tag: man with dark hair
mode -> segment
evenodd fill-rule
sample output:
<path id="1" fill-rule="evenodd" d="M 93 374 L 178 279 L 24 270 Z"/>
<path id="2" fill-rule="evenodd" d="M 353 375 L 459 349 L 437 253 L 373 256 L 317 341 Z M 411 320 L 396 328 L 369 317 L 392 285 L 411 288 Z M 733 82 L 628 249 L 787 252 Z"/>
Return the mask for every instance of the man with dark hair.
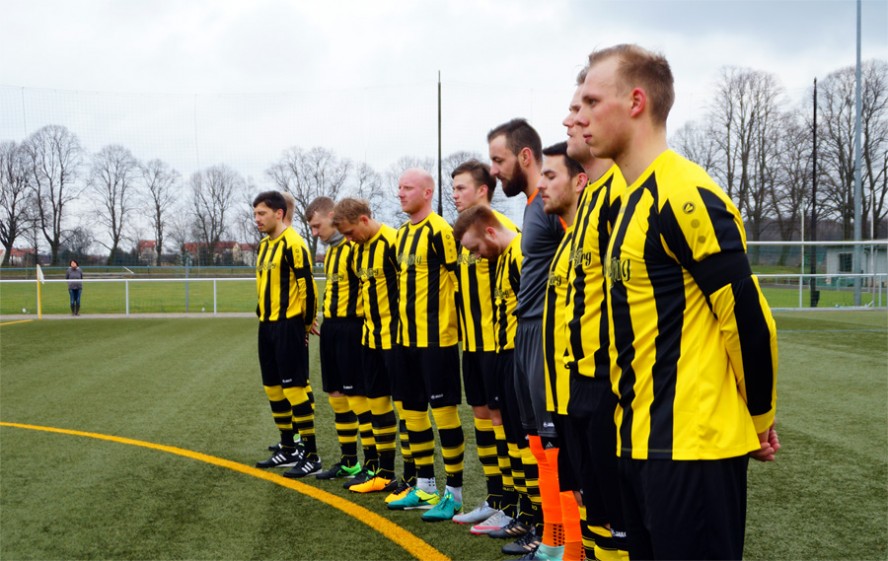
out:
<path id="1" fill-rule="evenodd" d="M 311 269 L 311 260 L 304 240 L 284 222 L 287 205 L 283 195 L 276 191 L 265 191 L 253 200 L 254 217 L 258 230 L 265 235 L 258 246 L 256 273 L 258 301 L 256 314 L 259 318 L 258 351 L 263 384 L 271 405 L 273 416 L 281 434 L 280 446 L 268 460 L 257 463 L 257 467 L 292 467 L 284 476 L 301 477 L 321 470 L 321 462 L 317 454 L 314 426 L 314 412 L 306 391 L 309 374 L 305 339 L 312 326 L 317 311 L 316 288 Z M 301 437 L 298 448 L 293 437 L 298 431 Z"/>
<path id="2" fill-rule="evenodd" d="M 493 304 L 494 297 L 492 283 L 496 268 L 496 261 L 477 257 L 466 248 L 461 246 L 458 260 L 457 273 L 458 284 L 457 307 L 462 337 L 462 369 L 466 400 L 473 410 L 477 453 L 481 462 L 487 486 L 487 497 L 471 512 L 454 516 L 452 521 L 462 524 L 480 524 L 497 515 L 498 527 L 493 519 L 487 526 L 496 529 L 504 525 L 505 518 L 500 514 L 504 497 L 506 504 L 514 503 L 516 499 L 508 461 L 508 451 L 501 412 L 500 382 L 497 378 Z M 487 164 L 471 159 L 457 166 L 451 174 L 454 203 L 459 213 L 478 206 L 489 207 L 496 184 Z M 512 221 L 500 213 L 491 209 L 499 221 L 511 229 L 517 230 Z M 504 466 L 508 472 L 504 480 L 500 468 Z"/>
<path id="3" fill-rule="evenodd" d="M 554 466 L 549 466 L 544 449 L 559 446 L 552 416 L 546 409 L 546 402 L 543 357 L 539 343 L 542 339 L 542 317 L 549 265 L 564 234 L 564 227 L 559 218 L 545 213 L 542 199 L 538 197 L 542 148 L 539 135 L 524 119 L 514 119 L 495 128 L 488 135 L 489 154 L 492 162 L 491 173 L 503 183 L 503 192 L 512 197 L 524 192 L 527 198 L 522 229 L 522 277 L 516 312 L 518 323 L 516 334 L 515 379 L 519 410 L 523 427 L 527 434 L 529 446 L 522 448 L 521 455 L 529 497 L 536 504 L 532 537 L 521 540 L 518 544 L 525 551 L 533 550 L 544 531 L 548 534 L 555 530 L 545 528 L 540 507 L 543 501 L 552 501 L 552 496 L 541 497 L 537 483 L 541 472 L 551 473 Z M 507 545 L 503 552 L 513 553 Z M 557 507 L 552 504 L 551 509 L 560 508 L 560 498 Z"/>
<path id="4" fill-rule="evenodd" d="M 310 202 L 305 212 L 312 235 L 317 236 L 326 246 L 324 264 L 326 281 L 322 309 L 323 325 L 314 330 L 320 337 L 319 345 L 323 390 L 328 393 L 328 400 L 334 413 L 334 422 L 341 453 L 340 459 L 329 469 L 317 474 L 315 478 L 324 480 L 350 476 L 353 482 L 362 469 L 357 456 L 357 438 L 360 430 L 365 470 L 376 472 L 378 459 L 372 429 L 371 415 L 365 392 L 360 359 L 364 309 L 359 280 L 354 264 L 354 246 L 333 226 L 334 201 L 328 197 L 319 197 Z"/>
<path id="5" fill-rule="evenodd" d="M 616 410 L 618 469 L 631 559 L 742 559 L 745 525 L 748 457 L 771 462 L 780 447 L 774 425 L 776 404 L 777 348 L 775 323 L 747 259 L 745 233 L 740 213 L 730 199 L 703 169 L 667 148 L 666 120 L 674 98 L 671 68 L 665 58 L 634 45 L 620 45 L 590 54 L 578 118 L 583 120 L 582 134 L 593 155 L 614 160 L 628 183 L 606 254 L 611 380 L 618 399 Z"/>

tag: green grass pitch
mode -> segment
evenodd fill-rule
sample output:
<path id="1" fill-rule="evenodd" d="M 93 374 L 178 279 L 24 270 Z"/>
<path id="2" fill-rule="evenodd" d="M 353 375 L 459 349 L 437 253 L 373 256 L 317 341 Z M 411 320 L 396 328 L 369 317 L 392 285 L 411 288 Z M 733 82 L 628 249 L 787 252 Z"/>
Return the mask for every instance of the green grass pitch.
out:
<path id="1" fill-rule="evenodd" d="M 0 426 L 0 559 L 407 559 L 407 552 L 358 521 L 292 490 L 239 473 L 165 453 L 104 441 Z M 121 436 L 184 448 L 249 465 L 268 456 L 265 447 L 277 438 L 260 380 L 256 358 L 256 321 L 243 318 L 83 319 L 68 321 L 38 321 L 0 325 L 0 420 Z M 780 353 L 778 428 L 783 446 L 775 464 L 750 463 L 746 559 L 887 559 L 888 550 L 888 316 L 883 312 L 777 313 Z M 348 494 L 337 482 L 307 482 L 391 519 L 453 559 L 501 559 L 501 541 L 469 535 L 467 529 L 451 523 L 424 524 L 415 512 L 389 513 L 379 497 Z M 313 348 L 312 379 L 317 398 L 317 426 L 321 456 L 329 464 L 337 455 L 331 410 L 320 388 L 317 354 Z M 483 496 L 483 480 L 475 452 L 470 410 L 460 409 L 467 439 L 465 496 L 470 507 Z M 443 467 L 438 463 L 439 482 L 443 485 Z"/>

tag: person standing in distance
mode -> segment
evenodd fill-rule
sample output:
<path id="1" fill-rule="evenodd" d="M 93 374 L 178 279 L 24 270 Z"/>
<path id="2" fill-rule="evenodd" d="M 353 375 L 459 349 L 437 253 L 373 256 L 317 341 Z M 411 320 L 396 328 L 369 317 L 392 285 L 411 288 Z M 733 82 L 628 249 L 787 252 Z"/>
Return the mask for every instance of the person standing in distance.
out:
<path id="1" fill-rule="evenodd" d="M 266 236 L 260 241 L 257 251 L 256 280 L 257 280 L 258 351 L 263 384 L 272 406 L 272 412 L 281 434 L 280 446 L 268 460 L 256 463 L 257 468 L 292 467 L 285 475 L 299 477 L 315 473 L 322 468 L 317 452 L 314 428 L 314 412 L 306 391 L 309 375 L 305 339 L 313 324 L 317 310 L 317 289 L 311 272 L 311 262 L 305 242 L 294 229 L 287 226 L 284 221 L 287 205 L 283 195 L 276 191 L 267 191 L 259 194 L 253 201 L 254 217 L 258 230 Z M 282 393 L 291 412 L 279 411 L 281 404 L 277 397 Z M 294 437 L 297 432 L 301 435 L 301 447 L 297 448 Z"/>
<path id="2" fill-rule="evenodd" d="M 70 300 L 70 306 L 72 315 L 77 316 L 79 315 L 82 290 L 82 285 L 83 273 L 77 261 L 72 258 L 69 268 L 66 270 L 65 277 L 68 281 L 68 288 Z"/>
<path id="3" fill-rule="evenodd" d="M 674 97 L 672 72 L 666 58 L 637 46 L 624 44 L 591 53 L 578 117 L 586 123 L 581 132 L 594 157 L 614 159 L 627 184 L 606 254 L 612 385 L 618 399 L 616 414 L 618 467 L 631 559 L 742 559 L 745 527 L 748 457 L 771 462 L 780 446 L 774 427 L 777 373 L 777 342 L 775 322 L 746 256 L 745 231 L 738 208 L 702 168 L 667 148 L 666 122 Z"/>

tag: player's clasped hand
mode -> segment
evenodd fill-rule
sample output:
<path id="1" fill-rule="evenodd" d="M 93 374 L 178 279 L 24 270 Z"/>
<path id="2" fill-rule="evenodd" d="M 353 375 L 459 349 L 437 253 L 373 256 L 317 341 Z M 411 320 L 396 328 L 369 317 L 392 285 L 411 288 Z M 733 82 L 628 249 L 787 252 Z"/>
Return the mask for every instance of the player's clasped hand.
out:
<path id="1" fill-rule="evenodd" d="M 761 449 L 750 453 L 751 457 L 757 460 L 765 462 L 775 460 L 775 456 L 781 447 L 778 435 L 773 424 L 769 429 L 759 434 L 759 438 L 761 445 Z"/>

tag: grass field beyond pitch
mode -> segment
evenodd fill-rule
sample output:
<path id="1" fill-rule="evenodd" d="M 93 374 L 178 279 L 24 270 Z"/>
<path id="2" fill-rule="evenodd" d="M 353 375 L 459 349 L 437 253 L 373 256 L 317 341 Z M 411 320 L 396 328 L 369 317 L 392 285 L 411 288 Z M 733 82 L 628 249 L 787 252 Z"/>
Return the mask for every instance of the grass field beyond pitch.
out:
<path id="1" fill-rule="evenodd" d="M 0 426 L 0 559 L 407 559 L 406 551 L 344 513 L 288 489 L 247 475 L 157 451 L 98 440 Z M 0 421 L 31 424 L 120 436 L 183 448 L 249 465 L 267 456 L 265 446 L 276 440 L 255 357 L 256 320 L 219 318 L 79 320 L 0 325 Z M 885 312 L 817 312 L 777 315 L 780 332 L 779 429 L 784 448 L 774 464 L 751 463 L 746 559 L 885 559 L 888 555 L 888 332 Z M 350 495 L 335 482 L 306 482 L 365 507 L 397 523 L 453 559 L 501 559 L 499 541 L 469 535 L 466 529 L 450 523 L 423 524 L 418 513 L 391 513 L 383 508 L 381 497 Z M 317 422 L 322 457 L 329 463 L 337 456 L 331 411 L 323 394 L 313 351 L 313 384 L 318 393 Z M 483 482 L 475 451 L 470 413 L 463 407 L 461 415 L 467 438 L 465 494 L 471 504 L 482 498 Z"/>

